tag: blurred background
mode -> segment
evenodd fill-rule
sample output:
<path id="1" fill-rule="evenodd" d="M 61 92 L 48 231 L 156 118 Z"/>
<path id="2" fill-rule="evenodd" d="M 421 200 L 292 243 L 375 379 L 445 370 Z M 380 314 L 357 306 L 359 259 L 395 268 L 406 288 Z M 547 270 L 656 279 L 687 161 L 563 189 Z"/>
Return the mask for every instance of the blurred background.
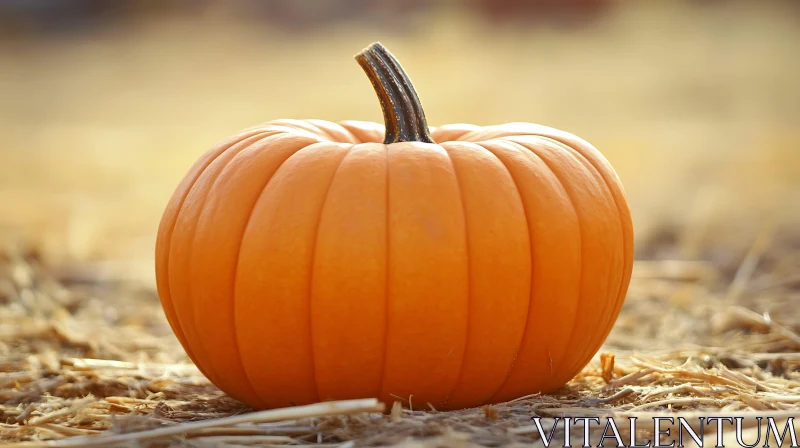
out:
<path id="1" fill-rule="evenodd" d="M 800 1 L 451 0 L 330 0 L 196 1 L 0 0 L 0 241 L 25 241 L 54 263 L 80 260 L 150 284 L 155 232 L 166 201 L 190 165 L 213 144 L 241 128 L 276 118 L 355 119 L 381 121 L 381 112 L 371 87 L 351 56 L 378 39 L 400 59 L 414 81 L 432 125 L 463 121 L 483 125 L 524 120 L 564 129 L 593 142 L 613 164 L 626 187 L 635 219 L 638 259 L 715 257 L 735 268 L 756 237 L 769 227 L 791 251 L 800 246 Z"/>

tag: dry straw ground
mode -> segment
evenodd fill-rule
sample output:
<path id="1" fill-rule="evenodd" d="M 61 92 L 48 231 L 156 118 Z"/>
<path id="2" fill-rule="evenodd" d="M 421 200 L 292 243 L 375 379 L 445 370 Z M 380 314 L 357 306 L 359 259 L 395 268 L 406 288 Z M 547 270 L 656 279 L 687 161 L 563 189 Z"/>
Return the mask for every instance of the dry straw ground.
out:
<path id="1" fill-rule="evenodd" d="M 5 94 L 0 116 L 0 340 L 0 443 L 63 446 L 185 446 L 302 445 L 512 446 L 537 440 L 530 416 L 649 416 L 655 413 L 800 417 L 800 118 L 799 62 L 800 33 L 792 3 L 765 1 L 703 6 L 674 2 L 631 2 L 586 31 L 548 29 L 497 31 L 448 11 L 432 16 L 412 33 L 387 36 L 377 27 L 356 27 L 293 37 L 226 23 L 216 18 L 149 24 L 91 39 L 68 39 L 58 42 L 7 42 L 0 46 L 0 88 Z M 600 356 L 560 392 L 472 410 L 440 413 L 410 398 L 403 409 L 369 400 L 254 413 L 212 387 L 188 361 L 164 320 L 152 283 L 152 237 L 162 207 L 183 172 L 206 146 L 238 128 L 279 116 L 380 119 L 375 99 L 350 55 L 378 37 L 401 58 L 414 79 L 432 123 L 534 121 L 574 131 L 595 143 L 617 168 L 630 197 L 636 228 L 637 261 L 626 305 Z"/>
<path id="2" fill-rule="evenodd" d="M 0 441 L 29 441 L 29 446 L 162 446 L 171 444 L 191 446 L 304 445 L 341 446 L 352 442 L 362 446 L 402 444 L 417 446 L 498 446 L 530 443 L 539 437 L 529 417 L 649 416 L 680 411 L 681 415 L 774 416 L 780 421 L 799 416 L 800 394 L 800 310 L 797 306 L 800 263 L 797 235 L 780 235 L 767 227 L 732 274 L 708 261 L 640 261 L 636 267 L 631 292 L 617 326 L 599 358 L 561 391 L 545 396 L 529 396 L 508 403 L 458 412 L 438 412 L 425 403 L 414 403 L 412 397 L 383 416 L 383 406 L 372 400 L 332 403 L 255 413 L 216 390 L 186 361 L 160 313 L 159 305 L 152 290 L 96 277 L 94 272 L 44 266 L 36 252 L 19 248 L 6 250 L 0 269 L 0 355 Z M 640 436 L 652 437 L 645 425 Z M 603 428 L 594 427 L 595 441 Z M 746 441 L 756 440 L 752 430 Z M 770 314 L 752 311 L 770 309 Z"/>

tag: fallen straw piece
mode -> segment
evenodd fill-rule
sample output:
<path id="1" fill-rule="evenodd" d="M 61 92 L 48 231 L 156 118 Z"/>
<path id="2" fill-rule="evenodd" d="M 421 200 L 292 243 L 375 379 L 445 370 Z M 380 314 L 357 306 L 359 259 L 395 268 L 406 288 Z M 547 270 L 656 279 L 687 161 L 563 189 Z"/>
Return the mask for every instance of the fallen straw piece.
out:
<path id="1" fill-rule="evenodd" d="M 97 401 L 95 397 L 90 395 L 75 401 L 63 408 L 29 420 L 26 424 L 26 426 L 36 426 L 48 423 L 60 417 L 69 415 L 92 404 Z"/>
<path id="2" fill-rule="evenodd" d="M 126 370 L 150 370 L 162 372 L 189 373 L 200 373 L 196 366 L 188 364 L 138 363 L 103 359 L 83 358 L 65 358 L 61 361 L 66 365 L 70 366 L 77 370 L 99 370 L 103 369 Z"/>
<path id="3" fill-rule="evenodd" d="M 262 411 L 216 419 L 184 423 L 173 426 L 131 433 L 95 436 L 85 436 L 69 438 L 47 443 L 43 446 L 52 447 L 87 447 L 92 446 L 115 445 L 136 441 L 149 440 L 166 437 L 186 435 L 202 429 L 235 425 L 243 423 L 268 422 L 333 415 L 342 415 L 366 412 L 383 412 L 385 406 L 375 398 L 369 399 L 334 401 L 308 405 Z"/>

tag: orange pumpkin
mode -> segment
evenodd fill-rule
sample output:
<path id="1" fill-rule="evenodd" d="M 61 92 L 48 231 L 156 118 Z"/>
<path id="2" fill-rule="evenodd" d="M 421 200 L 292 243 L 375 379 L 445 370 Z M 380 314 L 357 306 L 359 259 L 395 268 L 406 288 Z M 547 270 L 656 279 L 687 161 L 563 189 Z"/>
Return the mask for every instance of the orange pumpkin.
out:
<path id="1" fill-rule="evenodd" d="M 566 132 L 534 124 L 516 123 L 486 127 L 458 124 L 429 128 L 415 91 L 398 62 L 377 42 L 355 57 L 376 88 L 386 123 L 276 120 L 241 131 L 205 154 L 191 169 L 170 200 L 159 227 L 156 252 L 158 291 L 170 324 L 189 356 L 213 383 L 232 396 L 258 409 L 337 399 L 376 397 L 391 403 L 397 397 L 443 409 L 470 407 L 560 388 L 587 364 L 609 333 L 625 297 L 632 267 L 633 233 L 629 210 L 620 181 L 606 159 L 590 144 Z"/>

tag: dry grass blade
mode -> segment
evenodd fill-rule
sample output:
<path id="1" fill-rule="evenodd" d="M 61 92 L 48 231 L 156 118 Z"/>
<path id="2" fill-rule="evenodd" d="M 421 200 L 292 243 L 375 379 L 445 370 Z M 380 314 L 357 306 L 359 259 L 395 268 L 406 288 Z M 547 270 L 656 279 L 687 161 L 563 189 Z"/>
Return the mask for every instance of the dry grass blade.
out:
<path id="1" fill-rule="evenodd" d="M 774 331 L 784 337 L 797 348 L 800 348 L 800 335 L 788 328 L 774 321 L 768 313 L 762 315 L 751 310 L 740 306 L 733 306 L 726 309 L 718 319 L 717 324 L 721 329 L 725 329 L 744 325 L 759 331 Z"/>
<path id="2" fill-rule="evenodd" d="M 199 372 L 196 366 L 189 364 L 168 364 L 146 363 L 136 363 L 112 360 L 81 358 L 69 358 L 62 360 L 63 364 L 70 365 L 77 370 L 102 370 L 106 369 L 115 370 L 144 370 L 153 372 L 155 374 L 162 373 L 181 373 L 188 372 L 192 373 Z"/>
<path id="3" fill-rule="evenodd" d="M 657 401 L 643 404 L 630 409 L 630 412 L 638 412 L 646 409 L 658 407 L 665 407 L 669 406 L 670 408 L 675 405 L 682 407 L 687 406 L 696 406 L 697 404 L 704 405 L 714 405 L 718 403 L 718 400 L 711 398 L 686 397 L 688 398 L 676 398 Z"/>
<path id="4" fill-rule="evenodd" d="M 35 426 L 51 422 L 63 416 L 66 416 L 76 412 L 81 409 L 86 407 L 96 400 L 90 396 L 73 402 L 69 406 L 57 411 L 49 413 L 37 418 L 32 419 L 27 422 L 27 426 Z"/>
<path id="5" fill-rule="evenodd" d="M 765 251 L 768 249 L 773 239 L 777 226 L 777 220 L 771 218 L 763 227 L 750 248 L 739 267 L 730 286 L 727 296 L 727 300 L 732 303 L 736 303 L 744 291 L 758 264 Z"/>
<path id="6" fill-rule="evenodd" d="M 383 412 L 385 406 L 376 399 L 366 399 L 319 403 L 317 404 L 256 412 L 223 418 L 180 424 L 168 427 L 132 433 L 97 436 L 79 437 L 47 443 L 49 447 L 80 447 L 121 445 L 134 442 L 138 443 L 155 439 L 179 436 L 188 436 L 198 431 L 213 428 L 232 426 L 245 423 L 258 423 L 326 416 L 343 415 L 366 412 Z M 257 437 L 276 437 L 274 436 L 253 436 Z M 227 437 L 241 437 L 239 436 L 223 436 Z"/>

